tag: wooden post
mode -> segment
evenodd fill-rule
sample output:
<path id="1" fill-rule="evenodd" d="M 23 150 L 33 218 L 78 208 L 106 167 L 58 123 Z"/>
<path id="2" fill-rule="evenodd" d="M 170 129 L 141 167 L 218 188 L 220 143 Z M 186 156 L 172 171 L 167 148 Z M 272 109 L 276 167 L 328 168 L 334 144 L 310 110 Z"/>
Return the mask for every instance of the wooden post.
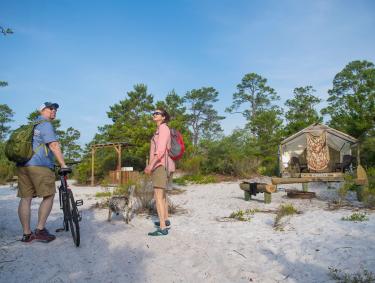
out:
<path id="1" fill-rule="evenodd" d="M 360 161 L 360 146 L 358 142 L 357 149 L 357 166 L 361 164 Z"/>
<path id="2" fill-rule="evenodd" d="M 280 143 L 279 148 L 279 171 L 278 173 L 279 177 L 282 177 L 283 169 L 284 171 L 282 160 L 282 146 Z"/>
<path id="3" fill-rule="evenodd" d="M 245 201 L 247 201 L 251 200 L 251 196 L 250 192 L 246 191 L 244 191 L 244 195 Z"/>
<path id="4" fill-rule="evenodd" d="M 122 156 L 122 147 L 120 143 L 119 148 L 119 154 L 118 159 L 119 157 L 118 161 L 118 165 L 120 171 L 122 167 L 121 154 Z"/>
<path id="5" fill-rule="evenodd" d="M 264 203 L 267 204 L 271 203 L 272 197 L 271 198 L 271 193 L 265 192 L 264 193 Z"/>
<path id="6" fill-rule="evenodd" d="M 118 148 L 115 144 L 114 146 L 114 150 L 115 149 L 118 155 L 117 168 L 117 170 L 121 170 L 121 156 L 120 158 L 121 152 L 121 146 L 120 144 Z"/>
<path id="7" fill-rule="evenodd" d="M 308 183 L 302 183 L 302 187 L 304 192 L 308 192 Z"/>
<path id="8" fill-rule="evenodd" d="M 95 182 L 94 181 L 94 163 L 95 153 L 95 149 L 96 148 L 92 147 L 92 161 L 91 176 L 91 186 L 94 186 Z"/>

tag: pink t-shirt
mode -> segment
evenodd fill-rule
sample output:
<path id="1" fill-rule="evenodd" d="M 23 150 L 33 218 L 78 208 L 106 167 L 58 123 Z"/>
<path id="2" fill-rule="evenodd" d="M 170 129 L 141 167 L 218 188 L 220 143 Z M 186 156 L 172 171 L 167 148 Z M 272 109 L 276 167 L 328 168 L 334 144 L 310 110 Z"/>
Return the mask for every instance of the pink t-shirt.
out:
<path id="1" fill-rule="evenodd" d="M 165 167 L 168 172 L 175 172 L 175 164 L 173 160 L 169 157 L 168 151 L 171 147 L 171 143 L 170 130 L 168 126 L 163 122 L 158 128 L 151 140 L 150 155 L 150 162 L 149 164 L 153 165 L 150 171 L 152 171 L 161 165 Z"/>

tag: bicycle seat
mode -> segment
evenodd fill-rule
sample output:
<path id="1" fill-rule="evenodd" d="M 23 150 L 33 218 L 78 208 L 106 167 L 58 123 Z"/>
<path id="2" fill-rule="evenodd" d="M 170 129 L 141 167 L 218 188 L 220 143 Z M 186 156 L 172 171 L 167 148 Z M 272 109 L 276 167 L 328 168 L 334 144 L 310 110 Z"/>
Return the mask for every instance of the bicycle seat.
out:
<path id="1" fill-rule="evenodd" d="M 60 175 L 64 175 L 64 176 L 72 172 L 72 169 L 68 167 L 64 168 L 60 168 L 58 171 L 59 176 Z"/>

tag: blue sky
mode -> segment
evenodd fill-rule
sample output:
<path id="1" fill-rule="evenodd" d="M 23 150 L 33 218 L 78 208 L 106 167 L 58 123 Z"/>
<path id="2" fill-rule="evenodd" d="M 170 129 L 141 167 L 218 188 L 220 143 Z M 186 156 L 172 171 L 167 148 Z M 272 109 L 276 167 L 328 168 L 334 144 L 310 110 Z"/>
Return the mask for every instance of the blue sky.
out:
<path id="1" fill-rule="evenodd" d="M 268 79 L 268 83 L 281 97 L 280 106 L 291 96 L 295 87 L 311 85 L 317 90 L 316 95 L 325 100 L 335 74 L 342 70 L 347 63 L 354 60 L 368 60 L 375 63 L 375 1 L 301 1 L 221 1 L 217 0 L 163 1 L 62 1 L 34 1 L 0 0 L 0 25 L 14 29 L 14 35 L 0 37 L 0 80 L 8 81 L 9 87 L 0 88 L 0 103 L 8 104 L 15 112 L 13 127 L 26 122 L 26 116 L 45 101 L 58 102 L 61 106 L 58 113 L 63 129 L 72 126 L 81 132 L 81 145 L 91 140 L 98 127 L 109 122 L 106 113 L 110 106 L 125 98 L 126 92 L 132 89 L 134 84 L 145 83 L 156 100 L 164 99 L 167 93 L 174 88 L 180 96 L 194 88 L 213 85 L 219 92 L 219 102 L 215 105 L 218 112 L 228 117 L 221 123 L 226 134 L 245 123 L 241 116 L 224 113 L 224 109 L 231 104 L 236 87 L 246 73 L 255 72 Z"/>

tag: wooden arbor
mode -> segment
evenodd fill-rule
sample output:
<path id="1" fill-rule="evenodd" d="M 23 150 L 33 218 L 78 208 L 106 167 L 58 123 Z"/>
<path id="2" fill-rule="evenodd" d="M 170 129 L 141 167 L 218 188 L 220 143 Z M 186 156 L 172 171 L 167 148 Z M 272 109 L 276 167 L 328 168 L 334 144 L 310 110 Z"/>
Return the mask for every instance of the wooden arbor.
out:
<path id="1" fill-rule="evenodd" d="M 96 150 L 100 148 L 111 147 L 113 147 L 116 151 L 118 155 L 118 157 L 117 170 L 121 170 L 121 156 L 122 148 L 124 147 L 133 146 L 132 144 L 125 142 L 113 142 L 115 143 L 96 144 L 95 144 L 91 146 L 92 158 L 91 178 L 91 186 L 94 186 L 95 182 L 94 181 L 94 163 Z"/>

